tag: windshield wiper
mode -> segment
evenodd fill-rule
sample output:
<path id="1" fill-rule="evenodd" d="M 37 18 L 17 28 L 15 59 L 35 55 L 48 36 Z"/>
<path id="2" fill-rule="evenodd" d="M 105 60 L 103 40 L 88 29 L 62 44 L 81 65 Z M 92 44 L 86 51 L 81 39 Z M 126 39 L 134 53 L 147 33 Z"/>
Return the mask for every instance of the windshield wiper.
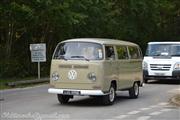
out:
<path id="1" fill-rule="evenodd" d="M 71 56 L 71 58 L 82 58 L 87 61 L 89 61 L 89 59 L 88 59 L 83 56 Z"/>
<path id="2" fill-rule="evenodd" d="M 62 59 L 67 60 L 64 55 L 60 55 L 56 57 L 58 58 L 56 59 Z"/>

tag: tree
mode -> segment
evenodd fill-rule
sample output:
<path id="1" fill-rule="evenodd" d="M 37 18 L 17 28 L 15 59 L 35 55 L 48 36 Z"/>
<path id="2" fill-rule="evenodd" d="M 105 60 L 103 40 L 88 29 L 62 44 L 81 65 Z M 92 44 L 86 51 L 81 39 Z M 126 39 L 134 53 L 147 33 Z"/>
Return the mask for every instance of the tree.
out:
<path id="1" fill-rule="evenodd" d="M 151 41 L 174 40 L 179 41 L 180 37 L 179 35 L 180 29 L 180 0 L 30 0 L 32 1 L 24 0 L 1 0 L 0 3 L 0 52 L 0 77 L 22 77 L 31 76 L 36 74 L 36 64 L 31 63 L 30 56 L 29 44 L 34 43 L 47 43 L 47 63 L 43 63 L 42 68 L 42 73 L 47 76 L 49 74 L 50 62 L 54 49 L 57 43 L 63 40 L 71 38 L 92 37 L 121 39 L 134 42 L 140 45 L 144 52 L 146 48 L 147 42 Z"/>

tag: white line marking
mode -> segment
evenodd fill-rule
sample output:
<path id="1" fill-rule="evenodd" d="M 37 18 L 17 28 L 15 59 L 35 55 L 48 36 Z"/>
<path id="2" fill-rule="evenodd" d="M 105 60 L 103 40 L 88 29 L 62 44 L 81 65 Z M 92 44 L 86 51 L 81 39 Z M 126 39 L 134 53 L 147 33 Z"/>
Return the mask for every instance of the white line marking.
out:
<path id="1" fill-rule="evenodd" d="M 148 115 L 158 115 L 162 113 L 163 112 L 160 112 L 156 111 L 158 112 L 153 112 Z"/>
<path id="2" fill-rule="evenodd" d="M 147 120 L 151 117 L 149 116 L 142 116 L 138 118 L 136 119 L 138 120 Z"/>
<path id="3" fill-rule="evenodd" d="M 132 111 L 130 112 L 126 113 L 130 115 L 131 115 L 139 113 L 141 111 Z"/>
<path id="4" fill-rule="evenodd" d="M 176 89 L 169 90 L 168 93 L 176 93 L 180 92 L 180 88 L 176 88 Z"/>
<path id="5" fill-rule="evenodd" d="M 129 116 L 127 115 L 122 115 L 114 117 L 118 119 L 122 119 Z"/>
<path id="6" fill-rule="evenodd" d="M 159 106 L 157 105 L 154 105 L 150 106 L 150 108 L 155 108 Z"/>
<path id="7" fill-rule="evenodd" d="M 159 111 L 163 112 L 167 112 L 173 110 L 171 109 L 163 109 Z"/>
<path id="8" fill-rule="evenodd" d="M 142 108 L 139 110 L 143 110 L 141 111 L 152 109 L 150 108 Z"/>
<path id="9" fill-rule="evenodd" d="M 165 102 L 160 103 L 158 105 L 164 106 L 169 104 Z"/>

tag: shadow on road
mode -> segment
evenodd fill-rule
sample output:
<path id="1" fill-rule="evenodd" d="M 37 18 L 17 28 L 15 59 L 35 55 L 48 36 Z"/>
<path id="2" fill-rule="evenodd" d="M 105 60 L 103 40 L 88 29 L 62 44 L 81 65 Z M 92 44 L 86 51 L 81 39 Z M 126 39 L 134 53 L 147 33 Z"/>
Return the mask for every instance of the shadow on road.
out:
<path id="1" fill-rule="evenodd" d="M 71 100 L 66 104 L 62 105 L 65 106 L 72 106 L 87 107 L 98 107 L 96 106 L 101 107 L 108 106 L 106 107 L 110 106 L 114 106 L 112 105 L 105 105 L 102 103 L 102 99 L 99 97 L 87 97 L 87 98 L 76 100 L 71 101 Z M 117 96 L 114 104 L 115 105 L 119 103 L 129 102 L 127 101 L 129 100 L 134 100 L 129 98 L 131 97 L 127 96 Z"/>
<path id="2" fill-rule="evenodd" d="M 166 84 L 173 85 L 180 85 L 180 80 L 149 80 L 147 84 L 165 84 L 168 85 Z"/>

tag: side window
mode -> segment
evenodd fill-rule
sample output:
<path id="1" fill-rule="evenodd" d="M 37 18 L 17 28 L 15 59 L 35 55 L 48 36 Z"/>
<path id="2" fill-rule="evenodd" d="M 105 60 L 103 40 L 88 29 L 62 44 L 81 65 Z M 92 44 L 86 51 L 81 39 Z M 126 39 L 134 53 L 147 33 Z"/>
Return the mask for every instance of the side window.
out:
<path id="1" fill-rule="evenodd" d="M 115 54 L 113 46 L 105 46 L 105 49 L 106 59 L 109 60 L 115 59 Z"/>
<path id="2" fill-rule="evenodd" d="M 128 47 L 130 55 L 130 58 L 133 59 L 139 59 L 140 58 L 140 54 L 138 48 L 139 47 L 135 47 L 129 46 L 131 47 Z"/>
<path id="3" fill-rule="evenodd" d="M 127 48 L 126 46 L 117 46 L 116 49 L 117 49 L 118 59 L 128 59 L 128 55 Z"/>

